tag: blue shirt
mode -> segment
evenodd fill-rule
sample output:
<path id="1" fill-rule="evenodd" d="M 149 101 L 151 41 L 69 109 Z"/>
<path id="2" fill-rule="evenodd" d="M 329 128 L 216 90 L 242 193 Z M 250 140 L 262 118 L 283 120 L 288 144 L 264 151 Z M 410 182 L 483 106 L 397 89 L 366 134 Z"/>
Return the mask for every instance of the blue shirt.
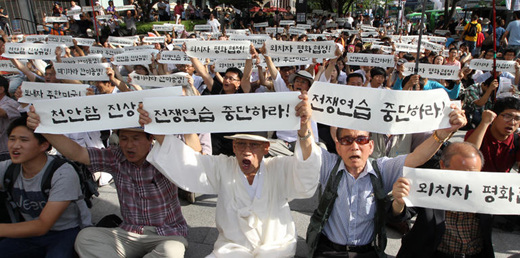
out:
<path id="1" fill-rule="evenodd" d="M 509 45 L 520 45 L 520 20 L 516 20 L 509 23 L 506 29 L 509 33 L 509 37 L 508 42 Z"/>
<path id="2" fill-rule="evenodd" d="M 338 186 L 338 196 L 335 202 L 329 218 L 323 229 L 322 233 L 328 237 L 330 241 L 342 245 L 365 245 L 371 243 L 374 230 L 374 220 L 376 205 L 376 201 L 369 173 L 376 175 L 372 167 L 371 161 L 367 163 L 362 173 L 356 179 L 347 171 L 342 161 L 337 171 L 345 170 Z M 377 159 L 377 163 L 380 170 L 385 192 L 390 192 L 395 181 L 402 176 L 402 170 L 407 155 L 402 155 L 395 158 L 389 158 L 385 157 Z M 326 185 L 330 174 L 339 156 L 322 149 L 322 164 L 320 172 L 320 183 L 324 186 Z"/>
<path id="3" fill-rule="evenodd" d="M 461 83 L 455 84 L 455 86 L 451 90 L 444 87 L 443 85 L 436 81 L 430 80 L 428 80 L 423 89 L 424 90 L 430 90 L 440 88 L 444 89 L 448 94 L 451 100 L 456 99 L 458 98 L 461 86 Z"/>

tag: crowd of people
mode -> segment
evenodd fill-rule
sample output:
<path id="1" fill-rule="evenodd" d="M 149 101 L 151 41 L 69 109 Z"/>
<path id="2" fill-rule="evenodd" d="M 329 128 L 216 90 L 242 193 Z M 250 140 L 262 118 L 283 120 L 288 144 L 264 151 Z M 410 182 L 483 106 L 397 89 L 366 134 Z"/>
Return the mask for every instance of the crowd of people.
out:
<path id="1" fill-rule="evenodd" d="M 189 4 L 185 11 L 181 0 L 170 13 L 169 1 L 159 1 L 156 19 L 163 21 L 207 17 L 212 32 L 150 31 L 155 37 L 164 37 L 164 42 L 151 44 L 154 51 L 151 63 L 132 65 L 116 65 L 113 58 L 103 56 L 99 61 L 109 64 L 106 69 L 107 80 L 98 81 L 58 79 L 54 65 L 65 59 L 89 56 L 91 47 L 114 49 L 126 48 L 103 37 L 92 45 L 79 44 L 80 38 L 87 38 L 94 21 L 93 16 L 85 12 L 71 17 L 70 22 L 46 24 L 45 30 L 50 35 L 74 35 L 71 47 L 57 47 L 53 60 L 24 60 L 14 57 L 5 57 L 18 71 L 0 71 L 0 189 L 7 192 L 8 210 L 17 212 L 22 220 L 0 223 L 0 257 L 184 257 L 189 231 L 181 210 L 180 196 L 195 202 L 194 194 L 218 194 L 216 224 L 219 234 L 210 257 L 294 257 L 296 250 L 296 231 L 288 203 L 295 198 L 310 198 L 319 190 L 320 199 L 309 225 L 306 239 L 310 257 L 385 257 L 387 222 L 398 225 L 404 235 L 398 257 L 494 257 L 491 235 L 493 215 L 405 206 L 403 198 L 409 195 L 410 183 L 403 175 L 403 167 L 424 167 L 435 154 L 442 153 L 436 165 L 439 169 L 512 173 L 512 168 L 520 159 L 520 150 L 517 131 L 520 125 L 520 100 L 517 93 L 520 80 L 520 12 L 515 12 L 516 19 L 506 25 L 500 19 L 496 31 L 498 52 L 477 42 L 481 33 L 488 37 L 494 30 L 483 31 L 482 20 L 476 15 L 459 31 L 455 30 L 443 37 L 424 34 L 423 39 L 431 44 L 419 50 L 404 49 L 401 45 L 417 45 L 417 39 L 387 20 L 365 16 L 351 17 L 348 13 L 337 17 L 330 15 L 313 15 L 302 34 L 291 34 L 289 26 L 278 26 L 282 30 L 268 35 L 272 40 L 300 42 L 335 41 L 334 57 L 324 59 L 308 58 L 307 63 L 274 62 L 266 46 L 251 46 L 244 67 L 232 67 L 221 73 L 216 71 L 214 60 L 202 60 L 188 55 L 189 63 L 161 63 L 161 55 L 169 51 L 188 52 L 185 39 L 204 41 L 226 41 L 235 33 L 246 36 L 267 34 L 267 28 L 254 25 L 267 22 L 276 27 L 282 20 L 295 20 L 294 14 L 277 12 L 270 18 L 261 9 L 245 20 L 239 13 L 215 13 Z M 206 95 L 299 92 L 299 101 L 293 113 L 301 121 L 299 130 L 267 132 L 241 132 L 235 127 L 228 132 L 169 135 L 150 134 L 144 130 L 152 120 L 142 104 L 136 109 L 141 127 L 66 134 L 35 133 L 42 119 L 33 105 L 16 101 L 24 97 L 23 82 L 37 82 L 55 85 L 65 84 L 88 84 L 88 95 L 114 94 L 148 89 L 132 81 L 132 74 L 153 76 L 185 73 L 188 85 L 182 85 L 183 95 L 196 96 L 203 102 Z M 428 132 L 392 135 L 325 125 L 314 121 L 308 92 L 316 81 L 341 86 L 369 87 L 382 91 L 413 91 L 444 90 L 451 100 L 462 100 L 462 107 L 450 106 L 449 127 Z M 116 227 L 93 226 L 79 176 L 71 162 L 55 164 L 61 158 L 48 152 L 52 149 L 69 160 L 86 165 L 91 173 L 98 173 L 100 184 L 113 182 L 118 194 L 122 223 Z M 138 6 L 121 18 L 111 2 L 97 15 L 114 15 L 107 22 L 110 36 L 135 35 L 135 24 L 143 15 Z M 407 63 L 457 67 L 456 78 L 430 78 L 406 71 Z M 391 67 L 352 64 L 348 54 L 389 55 L 395 64 Z M 476 69 L 471 60 L 487 61 L 495 58 L 511 65 L 510 70 Z M 4 54 L 7 44 L 26 43 L 25 38 L 10 37 L 0 30 L 0 54 Z M 458 129 L 468 130 L 463 143 L 446 143 Z M 54 169 L 49 191 L 43 191 L 44 174 Z M 122 18 L 126 25 L 126 32 L 120 35 L 117 23 Z M 60 16 L 65 11 L 57 4 L 53 10 L 53 16 Z M 518 217 L 508 217 L 512 227 L 518 226 Z M 407 220 L 417 215 L 416 223 L 409 229 Z M 148 45 L 138 36 L 133 46 Z M 71 0 L 71 11 L 77 5 Z"/>

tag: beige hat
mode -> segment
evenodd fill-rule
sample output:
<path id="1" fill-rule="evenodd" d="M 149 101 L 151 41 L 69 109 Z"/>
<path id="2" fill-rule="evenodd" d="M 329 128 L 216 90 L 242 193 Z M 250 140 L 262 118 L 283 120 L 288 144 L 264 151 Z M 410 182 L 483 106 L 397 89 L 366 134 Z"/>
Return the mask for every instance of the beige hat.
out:
<path id="1" fill-rule="evenodd" d="M 224 138 L 233 140 L 238 139 L 249 140 L 254 141 L 267 142 L 271 142 L 265 137 L 261 135 L 267 134 L 265 132 L 261 132 L 255 133 L 257 132 L 253 132 L 251 133 L 244 133 L 236 134 L 229 136 L 224 136 Z"/>
<path id="2" fill-rule="evenodd" d="M 311 86 L 312 85 L 314 81 L 313 77 L 309 72 L 302 70 L 301 70 L 296 73 L 291 74 L 289 78 L 289 82 L 293 84 L 296 77 L 300 77 L 308 80 L 309 82 L 309 86 Z"/>

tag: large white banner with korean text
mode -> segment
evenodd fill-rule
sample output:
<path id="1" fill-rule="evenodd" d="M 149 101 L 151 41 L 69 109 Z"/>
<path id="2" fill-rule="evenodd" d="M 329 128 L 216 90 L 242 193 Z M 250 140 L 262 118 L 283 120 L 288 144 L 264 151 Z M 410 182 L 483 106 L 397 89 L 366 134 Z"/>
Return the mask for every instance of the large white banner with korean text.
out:
<path id="1" fill-rule="evenodd" d="M 42 133 L 52 133 L 56 134 L 103 130 L 123 128 L 139 127 L 137 106 L 146 97 L 182 96 L 182 91 L 181 87 L 170 87 L 168 88 L 155 89 L 114 94 L 108 94 L 75 98 L 67 98 L 52 100 L 46 100 L 38 101 L 33 104 L 40 117 L 40 123 L 35 132 Z"/>
<path id="2" fill-rule="evenodd" d="M 222 132 L 266 131 L 283 130 L 298 130 L 300 125 L 299 119 L 295 114 L 295 106 L 299 103 L 298 92 L 285 92 L 281 93 L 232 94 L 226 95 L 178 97 L 144 98 L 144 108 L 149 114 L 153 122 L 145 126 L 145 131 L 154 134 L 172 134 Z"/>
<path id="3" fill-rule="evenodd" d="M 335 56 L 336 45 L 333 41 L 305 42 L 296 42 L 278 41 L 270 40 L 266 42 L 266 48 L 268 56 L 294 56 L 299 57 L 304 56 L 308 58 L 334 58 Z"/>
<path id="4" fill-rule="evenodd" d="M 458 66 L 448 65 L 444 65 L 426 64 L 420 63 L 418 73 L 421 77 L 431 79 L 438 79 L 455 80 L 459 80 L 459 75 L 460 69 Z M 404 64 L 405 71 L 402 73 L 406 76 L 414 73 L 415 69 L 415 63 L 408 62 Z"/>
<path id="5" fill-rule="evenodd" d="M 62 63 L 79 64 L 96 64 L 101 63 L 102 55 L 100 54 L 94 54 L 92 55 L 82 56 L 66 58 L 62 58 Z"/>
<path id="6" fill-rule="evenodd" d="M 480 172 L 428 169 L 419 169 L 404 167 L 403 174 L 410 182 L 410 187 L 409 196 L 405 198 L 406 205 L 411 207 L 414 206 L 452 211 L 478 213 L 516 215 L 520 215 L 520 177 L 515 173 Z"/>
<path id="7" fill-rule="evenodd" d="M 395 65 L 395 58 L 393 55 L 371 54 L 349 53 L 347 55 L 347 64 L 352 65 L 372 66 L 385 67 L 394 67 Z"/>
<path id="8" fill-rule="evenodd" d="M 107 48 L 95 46 L 89 47 L 90 53 L 89 55 L 96 54 L 100 54 L 104 57 L 107 58 L 109 58 L 115 55 L 123 53 L 126 50 L 123 48 L 117 48 L 111 49 L 113 48 Z"/>
<path id="9" fill-rule="evenodd" d="M 29 59 L 36 59 L 55 60 L 56 56 L 55 51 L 57 47 L 65 48 L 65 45 L 55 44 L 49 44 L 27 43 L 5 43 L 5 52 L 1 55 L 6 58 Z"/>
<path id="10" fill-rule="evenodd" d="M 186 41 L 186 54 L 191 57 L 202 58 L 213 58 L 236 59 L 246 59 L 250 58 L 250 41 Z"/>
<path id="11" fill-rule="evenodd" d="M 108 81 L 109 79 L 105 69 L 111 66 L 107 63 L 89 64 L 81 64 L 59 63 L 55 63 L 54 68 L 56 72 L 56 78 L 59 79 L 75 80 L 90 81 Z"/>
<path id="12" fill-rule="evenodd" d="M 232 34 L 229 36 L 229 40 L 236 41 L 249 41 L 253 44 L 255 48 L 260 48 L 263 46 L 264 42 L 271 39 L 267 34 L 244 35 L 242 34 Z"/>
<path id="13" fill-rule="evenodd" d="M 142 50 L 140 51 L 135 51 L 125 52 L 114 56 L 113 58 L 113 62 L 112 63 L 116 65 L 148 65 L 152 63 L 152 56 L 151 52 Z"/>
<path id="14" fill-rule="evenodd" d="M 472 69 L 486 71 L 492 71 L 493 69 L 493 60 L 481 59 L 472 59 L 470 62 L 470 68 Z M 509 72 L 513 74 L 515 74 L 516 70 L 515 66 L 516 62 L 515 61 L 497 60 L 496 61 L 496 70 L 500 72 Z"/>
<path id="15" fill-rule="evenodd" d="M 179 73 L 168 75 L 140 75 L 133 72 L 129 76 L 132 80 L 132 84 L 136 84 L 140 86 L 151 87 L 166 87 L 179 86 L 188 85 L 187 73 Z"/>
<path id="16" fill-rule="evenodd" d="M 315 81 L 308 93 L 313 115 L 313 120 L 320 123 L 343 128 L 388 134 L 402 134 L 424 132 L 449 127 L 450 100 L 446 92 L 440 89 L 425 91 L 398 91 L 341 85 Z"/>
<path id="17" fill-rule="evenodd" d="M 30 82 L 26 81 L 21 84 L 22 97 L 18 99 L 19 102 L 24 103 L 33 103 L 34 101 L 63 98 L 80 97 L 87 95 L 87 89 L 90 85 L 82 84 L 46 83 Z"/>

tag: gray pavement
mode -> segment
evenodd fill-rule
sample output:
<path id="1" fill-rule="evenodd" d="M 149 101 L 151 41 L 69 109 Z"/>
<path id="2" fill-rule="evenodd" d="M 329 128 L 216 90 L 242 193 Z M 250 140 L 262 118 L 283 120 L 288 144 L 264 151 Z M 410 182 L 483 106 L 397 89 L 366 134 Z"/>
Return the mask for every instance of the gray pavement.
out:
<path id="1" fill-rule="evenodd" d="M 217 199 L 217 195 L 197 195 L 195 204 L 189 204 L 185 201 L 181 200 L 183 214 L 189 225 L 189 233 L 188 237 L 189 245 L 185 257 L 199 258 L 210 254 L 213 248 L 213 244 L 218 236 L 218 232 L 215 227 L 215 211 Z M 290 204 L 298 235 L 298 241 L 296 257 L 306 257 L 307 253 L 307 249 L 305 243 L 305 234 L 310 217 L 318 202 L 316 194 L 313 198 L 301 200 L 293 200 Z M 497 258 L 520 258 L 520 231 L 506 232 L 499 229 L 493 229 L 493 242 L 495 253 Z M 93 217 L 93 221 L 96 222 L 104 216 L 110 214 L 116 214 L 120 216 L 118 200 L 116 191 L 113 185 L 108 185 L 99 188 L 100 196 L 93 201 L 94 205 L 92 209 Z M 388 244 L 386 250 L 389 257 L 394 257 L 400 248 L 400 234 L 391 229 L 388 229 Z M 462 141 L 465 131 L 456 133 L 452 139 L 453 141 Z"/>

